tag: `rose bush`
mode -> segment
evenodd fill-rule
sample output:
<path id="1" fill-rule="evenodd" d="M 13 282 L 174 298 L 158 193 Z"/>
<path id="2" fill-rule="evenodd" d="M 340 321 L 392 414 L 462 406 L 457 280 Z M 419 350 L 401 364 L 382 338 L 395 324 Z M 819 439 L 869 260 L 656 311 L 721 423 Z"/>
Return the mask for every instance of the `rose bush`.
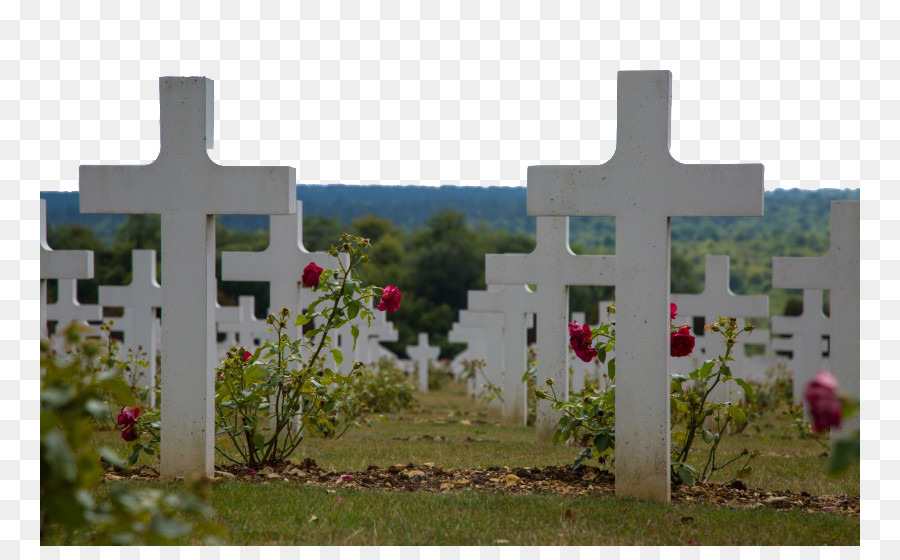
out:
<path id="1" fill-rule="evenodd" d="M 726 461 L 719 461 L 717 451 L 722 438 L 730 426 L 744 426 L 747 420 L 745 411 L 735 404 L 711 402 L 710 394 L 718 384 L 735 381 L 747 395 L 752 395 L 753 388 L 743 380 L 734 376 L 727 363 L 733 361 L 732 352 L 739 335 L 753 331 L 750 324 L 738 329 L 736 318 L 720 318 L 707 328 L 722 335 L 725 341 L 726 354 L 707 361 L 686 376 L 671 375 L 671 420 L 674 431 L 671 464 L 671 475 L 674 481 L 688 483 L 707 480 L 716 473 L 744 458 L 744 462 L 737 465 L 735 477 L 743 478 L 750 474 L 749 462 L 755 457 L 754 453 L 744 452 Z M 606 377 L 612 384 L 603 390 L 592 384 L 568 400 L 560 400 L 552 384 L 536 391 L 536 397 L 552 401 L 555 409 L 562 413 L 553 442 L 572 441 L 586 446 L 574 462 L 577 469 L 586 459 L 596 458 L 602 462 L 614 460 L 615 438 L 615 358 L 606 363 L 606 355 L 615 349 L 616 337 L 615 323 L 603 323 L 594 329 L 574 322 L 569 325 L 570 346 L 583 361 L 590 361 L 595 356 L 601 364 L 607 364 Z M 670 326 L 671 356 L 689 356 L 694 347 L 694 338 L 687 325 Z M 698 435 L 708 447 L 702 467 L 692 464 L 691 452 L 697 442 Z M 669 308 L 670 321 L 677 316 L 677 308 L 674 304 Z M 616 310 L 612 304 L 608 310 L 611 315 Z"/>
<path id="2" fill-rule="evenodd" d="M 358 424 L 366 410 L 354 393 L 353 379 L 362 373 L 362 364 L 356 361 L 346 374 L 325 364 L 328 354 L 339 367 L 345 360 L 340 350 L 333 346 L 336 330 L 349 324 L 354 346 L 360 330 L 353 320 L 371 321 L 374 316 L 369 304 L 376 296 L 378 287 L 362 285 L 353 272 L 368 261 L 369 240 L 344 234 L 339 243 L 328 251 L 340 264 L 340 268 L 333 270 L 322 269 L 312 263 L 304 269 L 301 282 L 311 285 L 317 297 L 294 321 L 295 326 L 309 326 L 298 340 L 288 335 L 290 312 L 287 308 L 268 316 L 267 322 L 274 335 L 256 350 L 233 347 L 217 370 L 216 402 L 217 453 L 227 460 L 254 468 L 283 461 L 296 449 L 306 433 L 336 438 Z M 401 291 L 395 286 L 388 285 L 382 291 L 378 308 L 395 312 L 400 307 Z"/>

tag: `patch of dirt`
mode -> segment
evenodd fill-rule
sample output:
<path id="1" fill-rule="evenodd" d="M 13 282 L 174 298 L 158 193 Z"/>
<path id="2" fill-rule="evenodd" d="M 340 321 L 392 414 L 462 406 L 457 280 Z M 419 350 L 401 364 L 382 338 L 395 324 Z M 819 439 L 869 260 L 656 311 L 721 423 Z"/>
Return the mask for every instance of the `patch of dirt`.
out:
<path id="1" fill-rule="evenodd" d="M 410 463 L 383 467 L 372 465 L 360 472 L 336 472 L 323 470 L 310 458 L 299 460 L 292 458 L 286 462 L 259 470 L 233 465 L 219 467 L 215 472 L 216 480 L 238 480 L 254 482 L 277 481 L 312 485 L 330 488 L 350 488 L 397 492 L 448 492 L 458 490 L 477 490 L 509 494 L 551 493 L 570 496 L 583 495 L 615 495 L 615 476 L 608 471 L 587 465 L 576 471 L 569 465 L 535 468 L 489 467 L 481 469 L 444 469 L 429 462 L 419 465 Z M 673 488 L 673 503 L 694 503 L 746 509 L 800 510 L 806 512 L 828 511 L 857 516 L 861 510 L 858 496 L 813 496 L 806 492 L 796 493 L 784 491 L 774 492 L 747 488 L 743 482 L 737 481 L 728 485 L 714 484 L 681 485 Z M 108 471 L 107 479 L 125 479 L 154 480 L 159 474 L 148 466 L 130 475 Z"/>

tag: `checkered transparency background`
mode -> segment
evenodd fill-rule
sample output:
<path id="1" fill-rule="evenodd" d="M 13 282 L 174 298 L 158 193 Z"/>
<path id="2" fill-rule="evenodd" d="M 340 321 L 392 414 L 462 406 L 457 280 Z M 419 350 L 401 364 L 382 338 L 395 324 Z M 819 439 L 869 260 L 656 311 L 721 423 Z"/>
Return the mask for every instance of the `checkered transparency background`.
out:
<path id="1" fill-rule="evenodd" d="M 0 361 L 0 540 L 0 558 L 30 555 L 39 536 L 38 356 L 38 190 L 76 190 L 78 164 L 150 162 L 158 153 L 158 76 L 203 75 L 215 80 L 216 120 L 214 159 L 225 164 L 294 165 L 300 183 L 523 185 L 528 164 L 601 163 L 614 151 L 616 72 L 621 69 L 669 69 L 674 73 L 672 155 L 685 162 L 764 162 L 767 188 L 862 187 L 862 530 L 862 543 L 887 555 L 900 533 L 900 406 L 900 343 L 889 340 L 900 316 L 898 299 L 900 231 L 896 153 L 900 147 L 897 61 L 900 6 L 895 2 L 749 2 L 541 2 L 347 2 L 206 2 L 26 1 L 5 3 L 0 11 L 0 255 Z M 555 558 L 577 554 L 579 549 L 423 549 L 379 551 L 414 558 Z M 601 553 L 620 558 L 701 558 L 711 553 L 686 550 L 624 550 Z M 295 558 L 297 552 L 224 548 L 207 553 L 222 558 Z M 302 557 L 377 559 L 379 550 L 307 550 Z M 99 552 L 47 549 L 47 558 L 101 558 Z M 804 551 L 808 558 L 859 557 L 859 550 Z M 730 558 L 770 558 L 769 551 L 721 549 Z M 144 549 L 139 558 L 178 558 L 179 549 Z M 102 558 L 119 558 L 116 551 L 105 551 Z M 581 549 L 582 558 L 599 553 Z"/>

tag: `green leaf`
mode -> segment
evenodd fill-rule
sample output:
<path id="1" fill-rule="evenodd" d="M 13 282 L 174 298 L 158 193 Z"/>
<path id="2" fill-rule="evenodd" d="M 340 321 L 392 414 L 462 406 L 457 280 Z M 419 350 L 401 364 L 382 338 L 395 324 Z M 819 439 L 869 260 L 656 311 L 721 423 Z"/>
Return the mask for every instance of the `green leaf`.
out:
<path id="1" fill-rule="evenodd" d="M 356 349 L 357 339 L 359 334 L 359 330 L 357 326 L 353 323 L 351 326 L 351 333 L 354 342 L 353 347 L 354 351 Z"/>
<path id="2" fill-rule="evenodd" d="M 337 349 L 332 348 L 334 349 L 331 349 L 331 353 L 333 357 L 336 364 L 339 365 L 342 363 L 343 359 L 342 353 Z"/>
<path id="3" fill-rule="evenodd" d="M 611 381 L 615 379 L 616 369 L 615 363 L 616 359 L 614 358 L 609 361 L 608 366 L 608 375 Z"/>
<path id="4" fill-rule="evenodd" d="M 350 320 L 354 319 L 358 314 L 360 309 L 360 305 L 358 301 L 354 300 L 349 302 L 347 309 L 347 319 Z"/>
<path id="5" fill-rule="evenodd" d="M 296 317 L 295 324 L 297 326 L 301 326 L 306 324 L 310 322 L 312 318 L 306 315 L 301 314 Z"/>
<path id="6" fill-rule="evenodd" d="M 747 419 L 745 411 L 741 408 L 735 405 L 733 405 L 728 408 L 729 415 L 730 414 L 734 420 L 737 427 L 739 427 L 745 424 Z"/>
<path id="7" fill-rule="evenodd" d="M 752 468 L 750 465 L 746 465 L 740 469 L 737 474 L 737 479 L 745 479 L 749 477 L 752 473 Z"/>
<path id="8" fill-rule="evenodd" d="M 257 450 L 261 450 L 265 445 L 264 436 L 260 433 L 256 431 L 253 435 L 252 439 L 254 446 Z"/>
<path id="9" fill-rule="evenodd" d="M 108 463 L 120 468 L 125 467 L 125 462 L 110 448 L 106 446 L 102 446 L 97 450 L 101 458 Z"/>
<path id="10" fill-rule="evenodd" d="M 605 345 L 599 345 L 597 348 L 597 358 L 600 362 L 601 363 L 605 363 L 606 358 L 607 354 L 606 350 Z"/>
<path id="11" fill-rule="evenodd" d="M 597 450 L 598 454 L 602 453 L 613 446 L 613 440 L 609 434 L 601 434 L 596 436 L 594 440 L 594 445 Z"/>
<path id="12" fill-rule="evenodd" d="M 753 393 L 753 387 L 747 382 L 740 378 L 734 378 L 734 381 L 744 390 L 745 396 L 748 399 L 752 397 Z"/>
<path id="13" fill-rule="evenodd" d="M 687 469 L 685 465 L 681 465 L 678 470 L 678 476 L 684 483 L 688 485 L 692 485 L 694 481 L 692 473 Z"/>

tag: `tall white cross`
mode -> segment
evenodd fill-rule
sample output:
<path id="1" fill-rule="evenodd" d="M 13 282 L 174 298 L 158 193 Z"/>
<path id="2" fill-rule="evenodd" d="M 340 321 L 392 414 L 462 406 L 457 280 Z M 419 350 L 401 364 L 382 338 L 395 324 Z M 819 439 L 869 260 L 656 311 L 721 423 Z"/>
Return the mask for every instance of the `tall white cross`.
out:
<path id="1" fill-rule="evenodd" d="M 240 310 L 238 306 L 222 306 L 215 300 L 214 308 L 214 312 L 216 327 L 216 354 L 218 360 L 222 360 L 233 345 L 237 344 L 237 334 L 234 330 L 230 330 L 221 326 L 224 325 L 236 325 L 240 320 Z M 224 335 L 224 340 L 218 343 L 218 334 Z"/>
<path id="2" fill-rule="evenodd" d="M 439 347 L 429 345 L 429 338 L 427 333 L 418 333 L 418 342 L 416 346 L 407 346 L 407 353 L 411 359 L 415 361 L 418 374 L 419 386 L 420 392 L 428 392 L 428 380 L 429 366 L 430 362 L 438 358 L 440 351 Z"/>
<path id="3" fill-rule="evenodd" d="M 772 334 L 792 336 L 779 345 L 779 349 L 788 349 L 792 352 L 793 382 L 793 398 L 795 402 L 803 402 L 803 390 L 823 366 L 823 338 L 829 334 L 829 318 L 823 313 L 823 289 L 804 289 L 803 294 L 803 305 L 802 314 L 798 316 L 772 316 L 771 321 Z"/>
<path id="4" fill-rule="evenodd" d="M 473 311 L 485 311 L 503 314 L 504 360 L 502 390 L 504 414 L 506 418 L 520 419 L 524 425 L 527 421 L 527 415 L 525 385 L 522 380 L 527 368 L 527 328 L 528 316 L 536 312 L 537 308 L 536 294 L 523 284 L 521 285 L 489 285 L 487 291 L 468 291 L 468 308 Z"/>
<path id="5" fill-rule="evenodd" d="M 536 319 L 538 328 L 536 378 L 538 387 L 551 379 L 564 398 L 568 399 L 568 335 L 567 324 L 569 301 L 569 285 L 614 285 L 615 256 L 575 255 L 569 247 L 569 217 L 537 217 L 536 248 L 529 254 L 486 255 L 485 284 L 537 284 L 537 295 Z M 538 442 L 550 442 L 559 418 L 550 401 L 537 400 L 536 437 Z"/>
<path id="6" fill-rule="evenodd" d="M 77 298 L 77 279 L 58 279 L 58 295 L 56 303 L 46 305 L 45 316 L 47 321 L 56 321 L 56 334 L 53 346 L 57 351 L 61 351 L 63 347 L 62 331 L 73 321 L 89 327 L 89 321 L 97 322 L 102 321 L 102 308 L 95 304 L 81 304 Z M 96 329 L 92 328 L 92 332 L 99 333 Z"/>
<path id="7" fill-rule="evenodd" d="M 131 308 L 132 325 L 130 331 L 132 335 L 124 342 L 136 353 L 139 346 L 147 353 L 147 357 L 151 365 L 136 372 L 139 385 L 145 387 L 153 387 L 154 365 L 157 343 L 155 336 L 156 309 L 162 307 L 162 289 L 156 278 L 156 252 L 152 250 L 136 250 L 132 251 L 132 278 L 130 284 L 123 286 L 99 286 L 99 300 L 102 306 Z M 151 391 L 151 406 L 155 406 L 155 391 Z"/>
<path id="8" fill-rule="evenodd" d="M 859 399 L 860 389 L 860 285 L 859 281 L 860 261 L 860 201 L 833 201 L 831 208 L 830 245 L 828 253 L 821 257 L 806 258 L 794 257 L 773 257 L 773 288 L 809 288 L 830 290 L 830 339 L 829 360 L 831 369 L 842 390 Z M 851 433 L 858 428 L 858 415 L 843 425 L 841 431 Z M 837 438 L 839 430 L 833 430 L 831 435 Z"/>
<path id="9" fill-rule="evenodd" d="M 726 216 L 763 215 L 763 166 L 759 164 L 721 165 L 689 165 L 676 161 L 669 152 L 670 142 L 672 77 L 669 71 L 622 71 L 618 73 L 617 145 L 611 160 L 600 165 L 531 166 L 528 170 L 527 208 L 531 216 L 616 216 L 617 377 L 616 382 L 616 491 L 619 496 L 666 501 L 670 500 L 670 433 L 668 359 L 670 223 L 672 216 Z"/>
<path id="10" fill-rule="evenodd" d="M 46 201 L 41 199 L 40 204 L 40 335 L 46 337 L 48 332 L 47 323 L 47 279 L 88 279 L 93 278 L 93 251 L 81 250 L 54 250 L 49 247 L 47 236 L 47 220 Z"/>
<path id="11" fill-rule="evenodd" d="M 252 353 L 269 334 L 267 321 L 256 317 L 254 312 L 255 306 L 255 296 L 243 295 L 238 297 L 237 316 L 236 320 L 230 321 L 218 321 L 218 330 L 235 334 L 237 338 L 237 344 Z"/>
<path id="12" fill-rule="evenodd" d="M 501 388 L 503 380 L 504 332 L 503 328 L 504 316 L 500 313 L 460 310 L 458 322 L 454 324 L 448 338 L 451 342 L 467 343 L 469 351 L 469 359 L 479 359 L 484 360 L 483 378 L 476 377 L 470 384 L 470 394 L 479 395 L 487 382 Z M 502 400 L 491 400 L 489 406 L 498 407 L 502 406 Z"/>
<path id="13" fill-rule="evenodd" d="M 340 262 L 326 252 L 310 252 L 303 246 L 302 221 L 302 202 L 297 200 L 297 213 L 293 215 L 274 215 L 269 217 L 269 245 L 265 250 L 257 252 L 242 252 L 222 251 L 222 280 L 235 281 L 255 281 L 268 283 L 270 292 L 269 314 L 277 314 L 284 306 L 290 310 L 292 319 L 289 324 L 296 338 L 300 327 L 294 327 L 294 320 L 300 311 L 301 290 L 309 292 L 310 288 L 302 288 L 301 273 L 309 263 L 314 262 L 321 268 L 332 269 L 340 268 Z"/>
<path id="14" fill-rule="evenodd" d="M 164 287 L 162 311 L 161 454 L 160 472 L 162 479 L 212 477 L 214 462 L 214 388 L 215 214 L 290 214 L 296 211 L 296 181 L 293 167 L 233 167 L 217 165 L 206 151 L 213 147 L 213 81 L 202 77 L 160 77 L 160 153 L 156 160 L 147 165 L 123 166 L 80 166 L 80 210 L 85 213 L 161 214 L 162 283 Z"/>

